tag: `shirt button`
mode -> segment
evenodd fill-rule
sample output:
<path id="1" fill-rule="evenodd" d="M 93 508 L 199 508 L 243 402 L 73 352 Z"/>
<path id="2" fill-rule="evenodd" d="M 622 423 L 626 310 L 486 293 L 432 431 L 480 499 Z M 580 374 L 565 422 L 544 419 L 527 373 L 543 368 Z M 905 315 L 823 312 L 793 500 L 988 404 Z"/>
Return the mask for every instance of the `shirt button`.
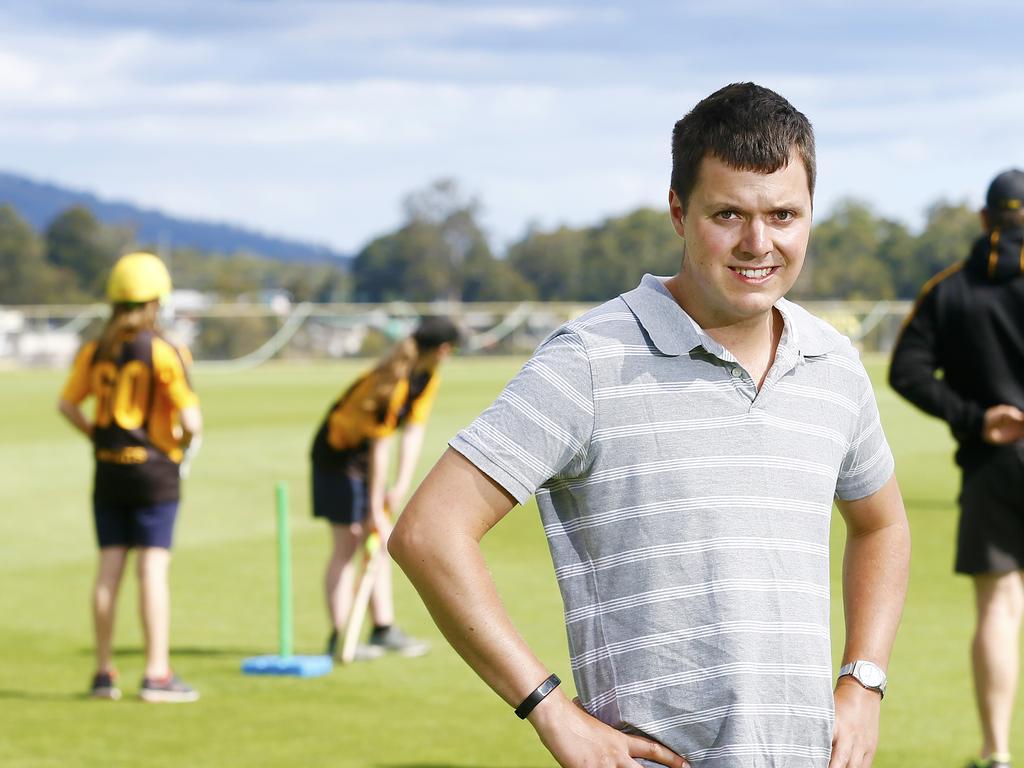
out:
<path id="1" fill-rule="evenodd" d="M 740 378 L 743 374 L 742 369 L 738 367 L 732 368 L 731 375 L 735 378 Z"/>

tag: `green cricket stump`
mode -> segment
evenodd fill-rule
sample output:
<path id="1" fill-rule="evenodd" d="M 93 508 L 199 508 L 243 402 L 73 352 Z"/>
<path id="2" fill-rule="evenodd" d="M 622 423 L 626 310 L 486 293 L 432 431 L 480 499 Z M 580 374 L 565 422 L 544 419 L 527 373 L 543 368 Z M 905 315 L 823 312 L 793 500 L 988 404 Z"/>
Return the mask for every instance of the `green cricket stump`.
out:
<path id="1" fill-rule="evenodd" d="M 276 484 L 277 547 L 278 557 L 279 654 L 275 655 L 256 656 L 245 659 L 241 667 L 243 674 L 310 677 L 321 676 L 330 672 L 333 667 L 333 659 L 327 655 L 309 656 L 293 655 L 293 622 L 291 553 L 288 517 L 289 510 L 287 484 L 282 481 Z"/>

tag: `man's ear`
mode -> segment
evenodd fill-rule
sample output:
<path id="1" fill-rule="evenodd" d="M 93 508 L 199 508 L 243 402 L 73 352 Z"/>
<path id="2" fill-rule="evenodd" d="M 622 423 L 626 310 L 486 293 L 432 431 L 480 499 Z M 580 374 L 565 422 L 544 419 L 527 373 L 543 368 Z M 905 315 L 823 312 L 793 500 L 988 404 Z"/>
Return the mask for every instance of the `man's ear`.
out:
<path id="1" fill-rule="evenodd" d="M 669 208 L 670 218 L 674 229 L 679 237 L 685 238 L 685 231 L 684 218 L 685 212 L 682 203 L 680 199 L 674 190 L 670 189 L 669 194 Z"/>
<path id="2" fill-rule="evenodd" d="M 987 207 L 983 207 L 979 212 L 980 217 L 982 226 L 985 232 L 989 232 L 991 228 L 990 225 L 990 215 Z"/>

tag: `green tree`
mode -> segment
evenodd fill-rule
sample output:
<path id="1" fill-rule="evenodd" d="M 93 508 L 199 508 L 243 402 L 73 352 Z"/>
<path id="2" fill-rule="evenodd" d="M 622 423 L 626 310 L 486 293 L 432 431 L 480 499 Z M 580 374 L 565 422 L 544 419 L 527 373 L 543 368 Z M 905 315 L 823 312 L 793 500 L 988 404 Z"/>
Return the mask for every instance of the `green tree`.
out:
<path id="1" fill-rule="evenodd" d="M 71 277 L 77 291 L 97 301 L 103 298 L 106 279 L 113 264 L 132 239 L 131 233 L 124 229 L 103 226 L 86 207 L 75 206 L 59 214 L 48 226 L 45 233 L 47 261 Z"/>
<path id="2" fill-rule="evenodd" d="M 61 289 L 61 274 L 45 261 L 42 240 L 26 221 L 8 204 L 0 208 L 0 303 L 13 304 L 28 304 L 60 301 L 65 298 Z"/>
<path id="3" fill-rule="evenodd" d="M 411 222 L 392 234 L 376 238 L 357 254 L 353 264 L 354 295 L 357 300 L 376 302 L 397 300 L 428 301 L 447 297 L 455 277 L 447 248 L 437 227 L 425 222 Z"/>
<path id="4" fill-rule="evenodd" d="M 376 302 L 394 300 L 421 301 L 522 297 L 533 292 L 513 270 L 495 258 L 477 221 L 479 206 L 477 200 L 465 197 L 454 180 L 443 179 L 406 196 L 403 205 L 406 221 L 396 232 L 376 238 L 360 251 L 353 263 L 353 291 L 357 300 Z"/>
<path id="5" fill-rule="evenodd" d="M 983 233 L 979 214 L 965 203 L 954 203 L 939 201 L 928 208 L 925 228 L 916 241 L 912 258 L 901 275 L 901 295 L 908 298 L 916 296 L 926 281 L 947 267 L 966 258 L 975 239 Z"/>
<path id="6" fill-rule="evenodd" d="M 884 243 L 899 241 L 901 225 L 876 216 L 868 204 L 855 200 L 845 200 L 838 203 L 830 215 L 814 227 L 803 272 L 793 295 L 804 298 L 870 299 L 889 299 L 894 297 L 895 291 L 889 267 L 880 254 Z"/>
<path id="7" fill-rule="evenodd" d="M 469 252 L 462 276 L 462 298 L 466 301 L 512 301 L 537 298 L 536 288 L 506 260 L 494 258 L 488 250 L 479 249 Z"/>
<path id="8" fill-rule="evenodd" d="M 527 232 L 523 239 L 511 245 L 506 256 L 507 264 L 527 282 L 533 286 L 539 299 L 547 301 L 579 297 L 581 290 L 581 281 L 586 234 L 584 230 L 562 226 L 551 232 L 544 232 L 532 227 Z"/>
<path id="9" fill-rule="evenodd" d="M 674 273 L 678 267 L 682 252 L 682 247 L 666 212 L 644 208 L 620 217 L 608 219 L 596 228 L 588 230 L 583 255 L 579 295 L 565 298 L 593 301 L 602 301 L 635 287 L 644 273 L 663 274 Z"/>

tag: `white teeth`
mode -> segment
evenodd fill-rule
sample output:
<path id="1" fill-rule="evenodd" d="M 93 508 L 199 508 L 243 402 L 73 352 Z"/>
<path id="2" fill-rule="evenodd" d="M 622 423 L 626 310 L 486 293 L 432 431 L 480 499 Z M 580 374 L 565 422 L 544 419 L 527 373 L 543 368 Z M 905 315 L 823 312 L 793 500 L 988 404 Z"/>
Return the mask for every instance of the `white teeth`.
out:
<path id="1" fill-rule="evenodd" d="M 736 272 L 742 275 L 742 276 L 755 279 L 765 277 L 770 273 L 772 269 L 770 266 L 766 268 L 750 269 L 738 268 L 734 268 Z"/>

